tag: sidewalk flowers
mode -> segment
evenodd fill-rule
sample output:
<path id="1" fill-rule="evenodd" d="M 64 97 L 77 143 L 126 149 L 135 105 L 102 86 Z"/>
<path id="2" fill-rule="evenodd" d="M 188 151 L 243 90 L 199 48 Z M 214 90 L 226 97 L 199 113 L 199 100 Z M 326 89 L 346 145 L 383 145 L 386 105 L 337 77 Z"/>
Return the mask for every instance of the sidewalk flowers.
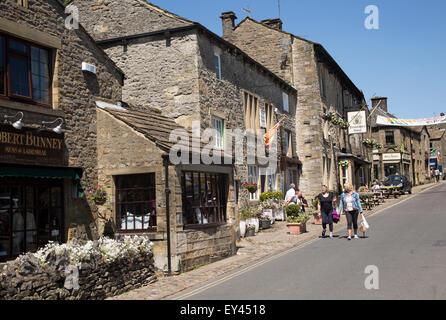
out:
<path id="1" fill-rule="evenodd" d="M 331 112 L 328 113 L 323 115 L 322 117 L 325 121 L 329 121 L 330 122 L 334 125 L 340 127 L 340 128 L 345 130 L 349 128 L 350 127 L 350 123 L 341 118 L 336 116 L 335 113 Z"/>

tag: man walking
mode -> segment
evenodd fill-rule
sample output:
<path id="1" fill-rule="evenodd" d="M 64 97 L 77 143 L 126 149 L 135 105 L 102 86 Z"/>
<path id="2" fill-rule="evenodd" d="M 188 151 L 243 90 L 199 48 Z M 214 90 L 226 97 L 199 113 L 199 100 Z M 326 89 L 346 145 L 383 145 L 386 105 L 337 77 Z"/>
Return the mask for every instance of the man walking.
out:
<path id="1" fill-rule="evenodd" d="M 290 188 L 287 192 L 285 198 L 285 205 L 287 205 L 291 202 L 292 202 L 296 203 L 297 201 L 296 192 L 300 191 L 295 189 L 297 188 L 296 187 L 294 183 L 290 184 Z"/>
<path id="2" fill-rule="evenodd" d="M 435 171 L 436 182 L 439 183 L 440 177 L 440 171 L 437 167 Z"/>

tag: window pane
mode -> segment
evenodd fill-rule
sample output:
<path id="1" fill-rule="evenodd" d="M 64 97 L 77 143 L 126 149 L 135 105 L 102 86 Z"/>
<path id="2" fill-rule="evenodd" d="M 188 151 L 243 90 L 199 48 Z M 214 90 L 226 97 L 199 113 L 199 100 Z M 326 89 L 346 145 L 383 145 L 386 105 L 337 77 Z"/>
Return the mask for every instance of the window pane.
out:
<path id="1" fill-rule="evenodd" d="M 4 79 L 5 73 L 5 67 L 4 42 L 4 38 L 2 37 L 0 37 L 0 94 L 4 95 L 5 93 L 5 83 Z"/>
<path id="2" fill-rule="evenodd" d="M 31 47 L 31 62 L 32 76 L 33 96 L 34 100 L 46 104 L 50 104 L 50 85 L 49 68 L 48 51 L 46 50 L 34 47 Z"/>
<path id="3" fill-rule="evenodd" d="M 29 79 L 28 76 L 29 63 L 25 60 L 17 57 L 11 56 L 9 60 L 10 62 L 10 67 L 11 73 L 10 77 L 11 83 L 11 91 L 13 95 L 18 95 L 28 97 L 30 97 Z"/>
<path id="4" fill-rule="evenodd" d="M 27 54 L 27 45 L 23 43 L 13 40 L 9 40 L 9 49 L 25 54 Z"/>

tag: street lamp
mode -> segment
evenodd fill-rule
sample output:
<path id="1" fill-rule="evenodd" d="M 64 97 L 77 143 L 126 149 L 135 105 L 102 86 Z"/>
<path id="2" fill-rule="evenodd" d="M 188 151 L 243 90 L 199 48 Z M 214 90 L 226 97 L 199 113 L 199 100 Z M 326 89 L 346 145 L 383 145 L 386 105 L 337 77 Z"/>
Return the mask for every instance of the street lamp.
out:
<path id="1" fill-rule="evenodd" d="M 12 124 L 12 125 L 15 129 L 20 130 L 22 129 L 23 125 L 22 121 L 24 116 L 23 112 L 19 111 L 16 115 L 12 116 L 5 115 L 4 118 L 6 123 L 9 121 L 5 120 L 11 118 L 15 118 L 19 115 L 20 115 L 20 119 L 19 119 L 13 123 Z"/>
<path id="2" fill-rule="evenodd" d="M 42 121 L 42 124 L 52 124 L 58 121 L 60 121 L 60 124 L 56 127 L 52 129 L 52 131 L 58 134 L 61 134 L 62 132 L 62 126 L 64 122 L 65 121 L 61 118 L 59 118 L 53 121 L 48 122 L 46 121 Z"/>

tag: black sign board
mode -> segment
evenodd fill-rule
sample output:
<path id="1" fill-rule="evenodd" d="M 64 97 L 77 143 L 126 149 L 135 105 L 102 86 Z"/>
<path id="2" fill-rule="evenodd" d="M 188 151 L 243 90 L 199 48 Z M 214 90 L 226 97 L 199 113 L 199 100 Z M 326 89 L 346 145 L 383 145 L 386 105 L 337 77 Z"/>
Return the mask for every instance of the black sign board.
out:
<path id="1" fill-rule="evenodd" d="M 10 125 L 0 125 L 0 162 L 15 164 L 28 164 L 50 166 L 59 166 L 64 165 L 64 134 L 57 134 L 51 131 L 28 128 L 24 128 L 19 131 Z"/>

